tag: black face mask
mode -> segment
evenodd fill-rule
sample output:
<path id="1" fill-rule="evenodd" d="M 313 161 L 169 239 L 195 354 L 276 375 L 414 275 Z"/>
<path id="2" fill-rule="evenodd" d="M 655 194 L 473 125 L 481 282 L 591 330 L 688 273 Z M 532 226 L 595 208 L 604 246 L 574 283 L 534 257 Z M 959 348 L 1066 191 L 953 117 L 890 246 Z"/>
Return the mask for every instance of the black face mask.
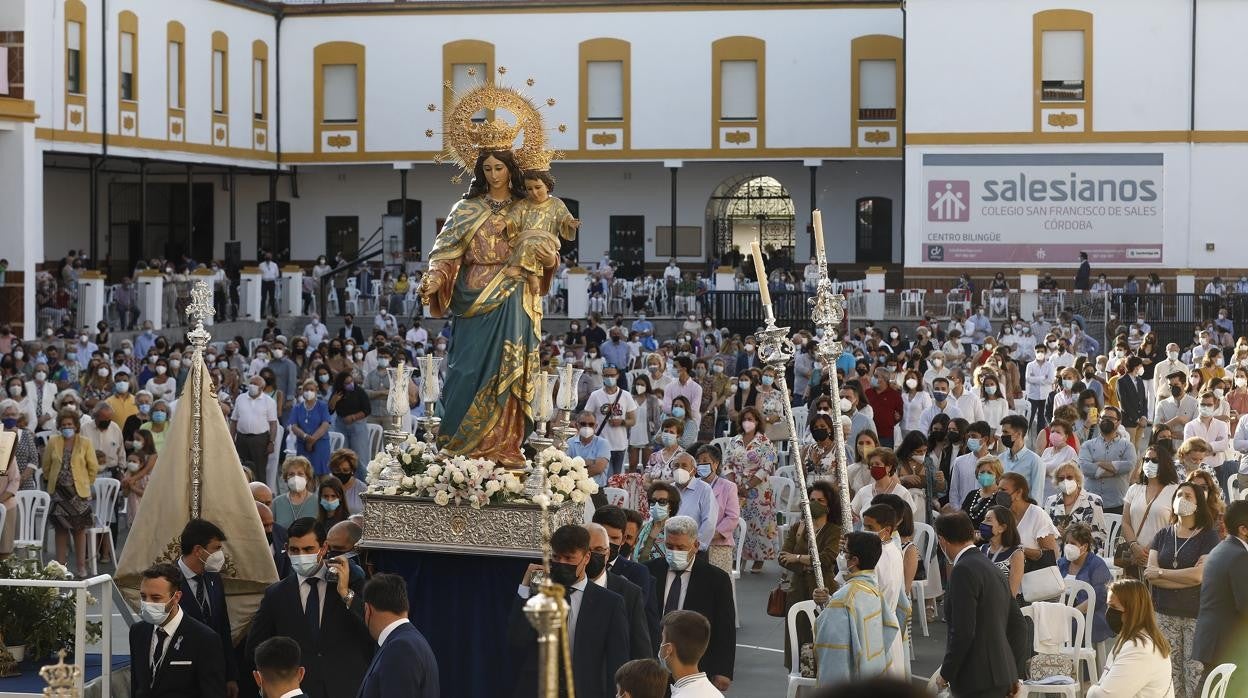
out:
<path id="1" fill-rule="evenodd" d="M 349 472 L 343 473 L 334 473 L 335 477 L 344 485 L 348 483 L 353 476 L 353 473 Z"/>
<path id="2" fill-rule="evenodd" d="M 859 367 L 856 371 L 859 376 L 862 376 L 866 375 L 868 371 L 865 367 Z"/>
<path id="3" fill-rule="evenodd" d="M 1014 438 L 1010 435 L 1002 435 L 1000 438 L 1002 445 L 1006 448 L 1012 448 L 1014 442 Z"/>
<path id="4" fill-rule="evenodd" d="M 1105 613 L 1106 622 L 1111 632 L 1117 635 L 1121 633 L 1123 624 L 1122 611 L 1108 606 Z"/>
<path id="5" fill-rule="evenodd" d="M 1177 399 L 1183 394 L 1183 390 L 1180 386 L 1172 385 L 1170 388 L 1170 392 L 1171 396 Z"/>
<path id="6" fill-rule="evenodd" d="M 811 437 L 817 442 L 821 442 L 827 439 L 829 435 L 829 431 L 826 429 L 818 428 L 814 428 L 810 430 Z"/>
<path id="7" fill-rule="evenodd" d="M 577 581 L 577 574 L 576 565 L 568 563 L 557 562 L 551 561 L 550 566 L 549 579 L 553 582 L 568 588 Z"/>
<path id="8" fill-rule="evenodd" d="M 633 544 L 623 544 L 619 546 L 618 555 L 623 557 L 630 560 L 633 553 Z"/>
<path id="9" fill-rule="evenodd" d="M 929 435 L 929 443 L 937 443 L 943 441 L 946 437 L 946 432 L 943 430 L 934 430 Z"/>
<path id="10" fill-rule="evenodd" d="M 609 544 L 610 551 L 609 553 L 608 562 L 613 563 L 615 562 L 621 552 L 622 545 L 611 543 L 613 544 Z"/>
<path id="11" fill-rule="evenodd" d="M 268 531 L 265 535 L 266 535 L 266 539 L 270 545 L 273 541 L 273 533 L 272 531 Z"/>
<path id="12" fill-rule="evenodd" d="M 96 420 L 96 424 L 98 429 L 102 430 L 106 430 L 111 420 L 107 420 L 99 419 L 101 420 Z"/>
<path id="13" fill-rule="evenodd" d="M 1114 421 L 1106 419 L 1099 421 L 1099 430 L 1104 435 L 1108 435 L 1116 431 L 1116 425 Z"/>
<path id="14" fill-rule="evenodd" d="M 948 431 L 947 435 L 949 443 L 955 443 L 959 442 L 961 437 L 959 432 L 953 431 Z"/>
<path id="15" fill-rule="evenodd" d="M 603 572 L 607 563 L 606 555 L 602 553 L 597 553 L 591 552 L 589 561 L 586 568 L 586 574 L 589 579 L 597 579 Z"/>

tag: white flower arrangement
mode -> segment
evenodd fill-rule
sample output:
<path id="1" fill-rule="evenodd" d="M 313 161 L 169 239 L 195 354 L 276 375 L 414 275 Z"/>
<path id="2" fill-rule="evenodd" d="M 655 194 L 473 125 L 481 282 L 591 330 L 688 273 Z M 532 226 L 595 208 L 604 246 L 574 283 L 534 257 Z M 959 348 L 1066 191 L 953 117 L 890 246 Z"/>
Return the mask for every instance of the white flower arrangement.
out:
<path id="1" fill-rule="evenodd" d="M 546 468 L 549 497 L 541 495 L 531 500 L 523 496 L 524 481 L 511 471 L 491 461 L 443 454 L 427 443 L 409 437 L 403 444 L 388 446 L 367 465 L 368 493 L 433 499 L 438 506 L 463 505 L 480 508 L 491 503 L 530 503 L 558 505 L 567 500 L 581 505 L 598 491 L 598 485 L 589 476 L 583 458 L 573 458 L 553 447 L 538 453 L 535 462 L 526 463 L 525 472 L 533 475 L 538 467 Z M 395 481 L 395 466 L 402 470 L 402 476 Z"/>

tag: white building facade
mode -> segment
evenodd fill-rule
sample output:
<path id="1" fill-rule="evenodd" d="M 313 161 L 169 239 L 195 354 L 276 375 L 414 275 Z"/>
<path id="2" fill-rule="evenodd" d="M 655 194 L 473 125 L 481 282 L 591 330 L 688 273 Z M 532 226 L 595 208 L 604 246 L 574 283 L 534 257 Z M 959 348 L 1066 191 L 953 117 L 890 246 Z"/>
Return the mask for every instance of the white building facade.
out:
<path id="1" fill-rule="evenodd" d="M 31 270 L 72 250 L 85 250 L 119 276 L 139 258 L 223 258 L 229 241 L 240 242 L 243 261 L 268 248 L 299 263 L 341 250 L 350 255 L 407 202 L 408 225 L 393 231 L 392 249 L 428 251 L 442 216 L 466 188 L 450 165 L 434 165 L 450 90 L 484 78 L 521 87 L 537 100 L 555 99 L 543 109 L 550 143 L 566 155 L 553 169 L 558 191 L 584 222 L 575 250 L 584 261 L 614 253 L 638 271 L 647 263 L 713 264 L 728 248 L 763 232 L 764 241 L 801 259 L 810 254 L 809 212 L 822 208 L 833 262 L 901 262 L 903 14 L 897 1 L 700 4 L 591 1 L 574 4 L 495 2 L 287 5 L 247 0 L 17 0 L 0 6 L 0 35 L 23 68 L 18 86 L 0 85 L 0 188 L 17 214 L 0 219 L 4 239 L 14 239 L 6 287 L 25 287 L 21 317 L 32 318 Z"/>

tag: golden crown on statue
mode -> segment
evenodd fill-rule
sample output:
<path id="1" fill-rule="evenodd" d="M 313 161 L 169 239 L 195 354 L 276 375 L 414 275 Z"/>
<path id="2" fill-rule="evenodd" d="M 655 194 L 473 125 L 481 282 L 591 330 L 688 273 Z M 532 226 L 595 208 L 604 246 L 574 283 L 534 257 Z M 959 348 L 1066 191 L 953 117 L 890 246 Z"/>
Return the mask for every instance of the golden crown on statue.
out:
<path id="1" fill-rule="evenodd" d="M 48 686 L 43 691 L 44 697 L 66 698 L 77 695 L 76 689 L 80 679 L 80 669 L 75 665 L 68 665 L 63 662 L 67 651 L 63 649 L 58 651 L 58 663 L 53 665 L 47 665 L 40 670 L 40 676 Z"/>
<path id="2" fill-rule="evenodd" d="M 546 135 L 540 111 L 543 106 L 555 106 L 556 100 L 548 97 L 542 104 L 536 103 L 516 87 L 496 84 L 488 74 L 469 87 L 458 90 L 449 81 L 443 85 L 452 93 L 448 108 L 444 114 L 442 134 L 445 150 L 433 158 L 436 163 L 451 162 L 460 167 L 462 173 L 452 179 L 458 183 L 465 173 L 470 176 L 481 152 L 515 150 L 518 165 L 524 169 L 548 170 L 552 159 L 560 157 L 558 151 L 546 149 Z M 426 108 L 431 112 L 438 112 L 438 105 L 430 103 Z M 426 128 L 425 137 L 434 138 L 435 130 Z M 475 67 L 467 71 L 470 77 L 478 77 Z M 567 126 L 562 124 L 556 128 L 561 133 L 566 132 Z M 524 83 L 530 88 L 536 83 L 530 78 Z M 506 67 L 498 67 L 499 76 L 507 72 Z M 517 139 L 522 139 L 522 146 L 517 148 Z"/>

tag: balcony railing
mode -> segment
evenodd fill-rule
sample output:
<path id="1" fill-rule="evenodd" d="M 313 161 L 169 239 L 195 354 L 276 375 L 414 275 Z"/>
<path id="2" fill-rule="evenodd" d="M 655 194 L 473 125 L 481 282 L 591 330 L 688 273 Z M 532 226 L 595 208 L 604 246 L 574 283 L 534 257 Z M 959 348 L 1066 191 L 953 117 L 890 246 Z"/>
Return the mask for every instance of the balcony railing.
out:
<path id="1" fill-rule="evenodd" d="M 895 121 L 897 118 L 897 112 L 896 108 L 860 108 L 858 111 L 858 117 L 860 121 Z"/>

